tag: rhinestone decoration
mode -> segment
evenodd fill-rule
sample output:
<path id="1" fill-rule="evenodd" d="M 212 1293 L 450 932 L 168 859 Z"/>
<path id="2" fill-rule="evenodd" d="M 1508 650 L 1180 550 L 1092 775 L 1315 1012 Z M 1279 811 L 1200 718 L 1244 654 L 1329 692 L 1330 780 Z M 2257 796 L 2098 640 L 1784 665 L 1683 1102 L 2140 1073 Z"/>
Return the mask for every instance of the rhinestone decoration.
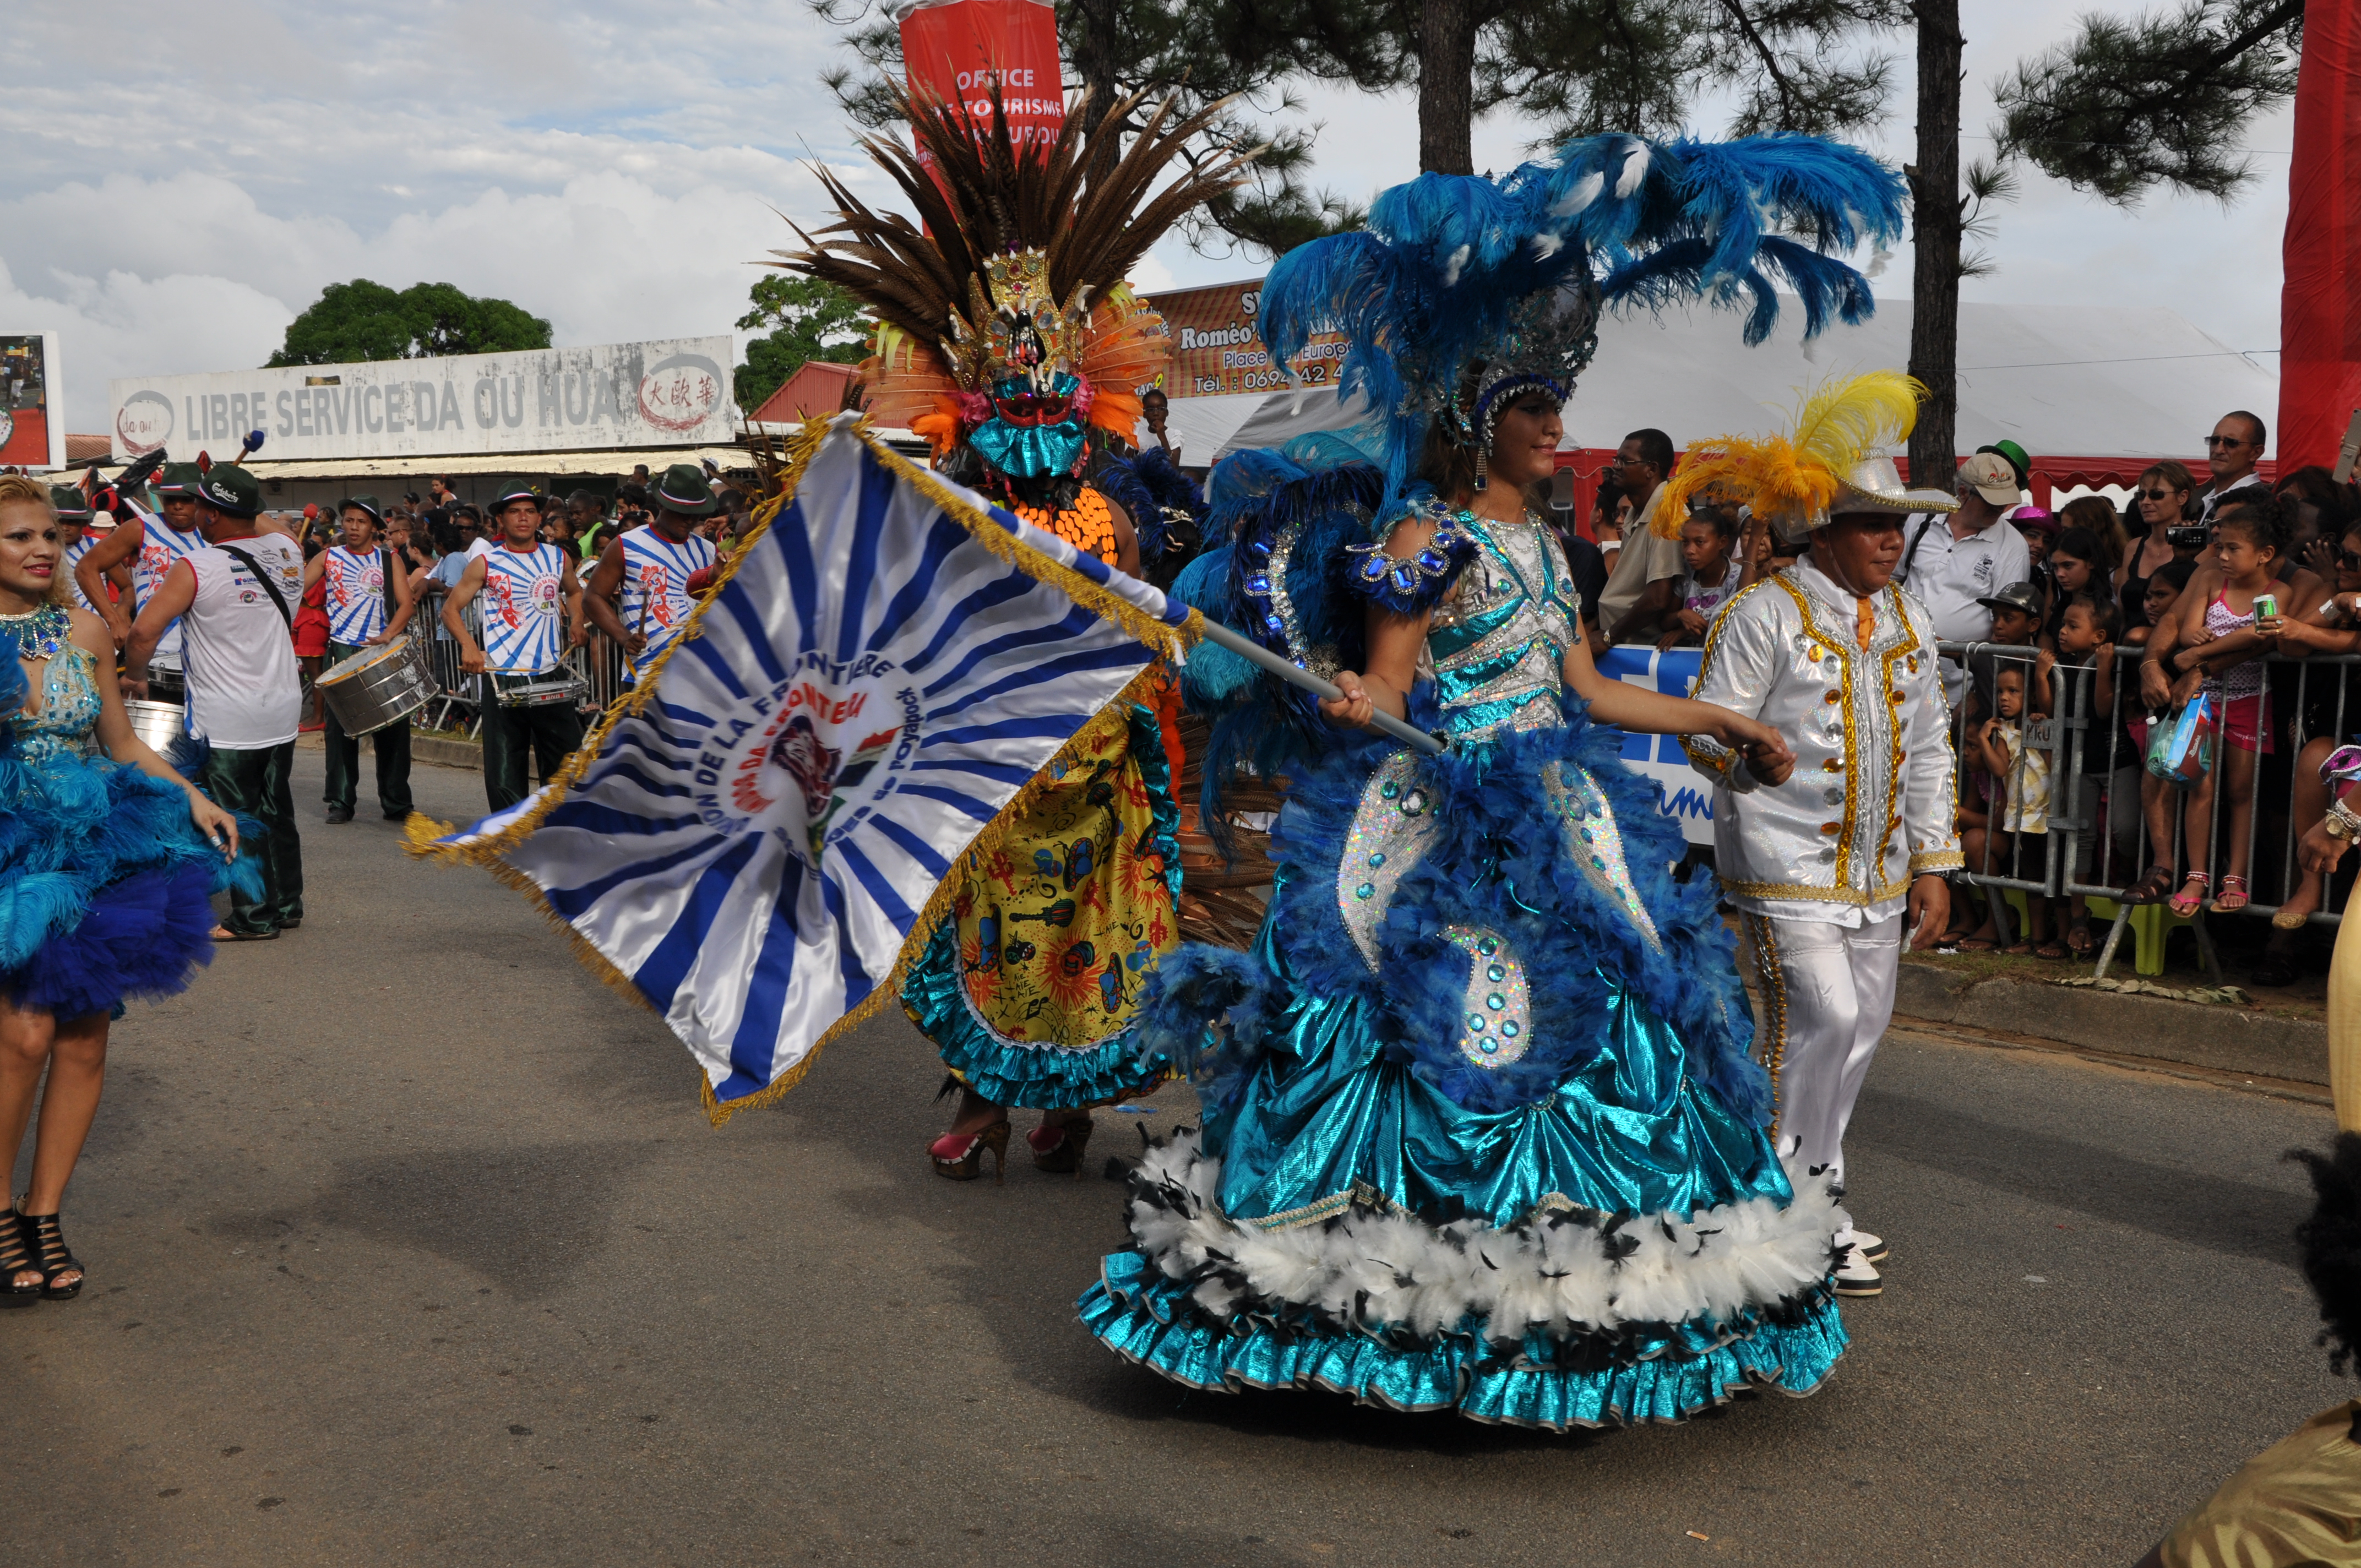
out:
<path id="1" fill-rule="evenodd" d="M 1259 609 L 1262 626 L 1270 636 L 1284 642 L 1287 654 L 1300 663 L 1309 652 L 1286 583 L 1300 530 L 1291 525 L 1279 529 L 1273 542 L 1254 541 L 1250 547 L 1256 557 L 1266 563 L 1265 569 L 1250 573 L 1244 581 L 1245 591 Z"/>
<path id="2" fill-rule="evenodd" d="M 1348 934 L 1373 973 L 1380 967 L 1377 937 L 1400 879 L 1418 865 L 1441 827 L 1428 808 L 1429 795 L 1417 783 L 1418 762 L 1415 755 L 1404 749 L 1389 755 L 1366 784 L 1347 836 L 1337 873 L 1337 901 Z"/>
<path id="3" fill-rule="evenodd" d="M 1587 771 L 1562 762 L 1553 762 L 1543 769 L 1543 785 L 1552 807 L 1565 827 L 1565 848 L 1590 883 L 1621 910 L 1652 948 L 1662 950 L 1662 939 L 1651 916 L 1632 883 L 1618 828 L 1609 804 Z"/>
<path id="4" fill-rule="evenodd" d="M 1462 1054 L 1478 1068 L 1494 1069 L 1519 1059 L 1530 1047 L 1530 996 L 1523 967 L 1502 938 L 1492 933 L 1466 926 L 1446 927 L 1444 938 L 1470 957 L 1470 981 L 1465 1011 L 1466 1031 L 1457 1046 Z"/>

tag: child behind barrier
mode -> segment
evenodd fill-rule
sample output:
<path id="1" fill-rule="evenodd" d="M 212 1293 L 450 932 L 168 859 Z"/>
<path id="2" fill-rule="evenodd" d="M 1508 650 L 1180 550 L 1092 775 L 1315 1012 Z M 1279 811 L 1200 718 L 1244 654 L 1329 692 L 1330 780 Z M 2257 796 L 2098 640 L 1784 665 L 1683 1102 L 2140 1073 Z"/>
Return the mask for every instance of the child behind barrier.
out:
<path id="1" fill-rule="evenodd" d="M 2066 866 L 2070 882 L 2084 882 L 2094 871 L 2094 844 L 2103 788 L 2110 811 L 2132 818 L 2137 790 L 2129 766 L 2111 766 L 2111 740 L 2114 731 L 2115 640 L 2121 616 L 2111 598 L 2097 598 L 2084 591 L 2065 604 L 2055 632 L 2055 655 L 2045 650 L 2036 666 L 2037 700 L 2056 715 L 2060 735 L 2059 766 L 2073 773 L 2070 817 L 2081 826 L 2070 829 Z M 2093 949 L 2082 893 L 2071 893 L 2064 948 L 2081 958 Z M 2067 544 L 2080 529 L 2063 538 L 2052 560 L 2065 563 Z M 2044 958 L 2065 956 L 2054 944 L 2036 949 Z M 2058 790 L 2069 788 L 2069 775 L 2059 773 L 2051 781 Z M 2076 720 L 2085 721 L 2076 740 Z"/>
<path id="2" fill-rule="evenodd" d="M 2183 827 L 2189 859 L 2182 885 L 2169 905 L 2177 915 L 2194 915 L 2209 888 L 2216 776 L 2227 791 L 2227 865 L 2211 911 L 2232 914 L 2248 904 L 2249 835 L 2257 756 L 2274 751 L 2270 706 L 2260 659 L 2276 648 L 2288 618 L 2308 612 L 2320 598 L 2321 584 L 2307 571 L 2284 587 L 2274 580 L 2273 568 L 2287 537 L 2287 522 L 2269 506 L 2233 503 L 2217 514 L 2213 553 L 2219 567 L 2201 570 L 2151 642 L 2153 659 L 2143 674 L 2143 695 L 2157 710 L 2154 687 L 2172 680 L 2168 695 L 2173 707 L 2191 701 L 2187 677 L 2199 676 L 2201 689 L 2220 704 L 2221 743 L 2213 766 L 2189 790 Z"/>
<path id="3" fill-rule="evenodd" d="M 1993 680 L 1997 715 L 1969 730 L 1969 762 L 1976 775 L 1976 795 L 1983 807 L 1983 825 L 1966 828 L 1963 815 L 1962 847 L 1968 871 L 1978 873 L 2037 878 L 2041 866 L 2015 867 L 2010 856 L 2015 834 L 2046 835 L 2048 806 L 2048 755 L 2025 749 L 2023 732 L 2028 681 L 2026 669 L 2009 664 L 1997 670 Z M 2046 900 L 2029 898 L 2026 939 L 2009 948 L 2010 953 L 2025 953 L 2045 943 Z M 1994 889 L 1982 924 L 1960 946 L 1969 950 L 1990 950 L 1996 943 L 1997 928 L 1991 906 L 1999 900 Z"/>
<path id="4" fill-rule="evenodd" d="M 1676 604 L 1667 619 L 1657 649 L 1698 644 L 1719 610 L 1750 578 L 1737 548 L 1737 522 L 1734 509 L 1708 504 L 1695 510 L 1682 525 L 1679 549 L 1686 571 L 1676 589 Z"/>

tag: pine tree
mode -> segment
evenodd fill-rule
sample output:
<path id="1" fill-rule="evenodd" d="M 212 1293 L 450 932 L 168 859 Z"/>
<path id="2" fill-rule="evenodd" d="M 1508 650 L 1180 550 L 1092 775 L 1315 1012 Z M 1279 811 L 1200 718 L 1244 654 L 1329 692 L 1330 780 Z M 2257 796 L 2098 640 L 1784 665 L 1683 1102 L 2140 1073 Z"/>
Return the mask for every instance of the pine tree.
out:
<path id="1" fill-rule="evenodd" d="M 2071 42 L 2022 63 L 1994 89 L 2002 114 L 1998 140 L 2060 180 L 2125 207 L 2158 184 L 2228 201 L 2253 175 L 2236 147 L 2250 119 L 2286 102 L 2296 88 L 2304 0 L 2185 0 L 2178 10 L 2128 20 L 2092 15 Z"/>

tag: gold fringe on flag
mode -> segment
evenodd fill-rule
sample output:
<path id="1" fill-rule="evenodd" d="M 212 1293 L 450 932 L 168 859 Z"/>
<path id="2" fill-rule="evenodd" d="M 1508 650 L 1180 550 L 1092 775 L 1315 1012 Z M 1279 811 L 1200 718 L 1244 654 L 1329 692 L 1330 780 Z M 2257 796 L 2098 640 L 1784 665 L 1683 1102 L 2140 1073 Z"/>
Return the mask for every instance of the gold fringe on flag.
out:
<path id="1" fill-rule="evenodd" d="M 678 637 L 661 652 L 631 689 L 609 706 L 579 747 L 546 784 L 530 809 L 496 834 L 457 844 L 441 843 L 456 828 L 413 813 L 407 825 L 407 852 L 423 859 L 481 866 L 527 897 L 569 939 L 577 959 L 607 986 L 655 1012 L 643 992 L 550 905 L 539 885 L 504 856 L 537 830 L 602 754 L 615 727 L 651 700 L 660 674 L 681 644 L 702 634 L 704 618 L 722 587 L 793 499 L 805 470 L 841 419 L 880 465 L 916 488 L 994 555 L 1109 621 L 1159 655 L 1178 659 L 1202 637 L 1202 617 L 1193 609 L 1182 627 L 1162 622 L 1106 587 L 1030 547 L 935 476 L 891 450 L 870 431 L 865 416 L 838 415 L 809 419 L 789 441 L 778 492 L 752 512 L 753 526 L 739 548 L 725 558 Z M 887 979 L 822 1034 L 802 1058 L 761 1091 L 724 1105 L 701 1070 L 698 1075 L 706 1113 L 717 1128 L 737 1112 L 770 1105 L 797 1084 L 827 1045 L 869 1020 L 899 994 L 908 970 L 951 908 L 968 867 L 998 849 L 1101 724 L 1122 720 L 1131 706 L 1152 703 L 1157 667 L 1151 661 L 1034 775 L 974 838 L 921 911 Z"/>

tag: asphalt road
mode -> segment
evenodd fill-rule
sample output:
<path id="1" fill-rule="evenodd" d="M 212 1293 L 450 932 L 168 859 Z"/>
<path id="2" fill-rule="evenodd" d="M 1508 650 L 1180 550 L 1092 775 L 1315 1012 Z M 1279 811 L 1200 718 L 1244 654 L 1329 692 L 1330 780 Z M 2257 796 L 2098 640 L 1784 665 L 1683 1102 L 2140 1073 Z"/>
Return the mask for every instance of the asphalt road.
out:
<path id="1" fill-rule="evenodd" d="M 413 864 L 375 815 L 334 831 L 319 823 L 317 752 L 298 768 L 311 885 L 304 928 L 275 943 L 228 948 L 188 995 L 118 1024 L 107 1102 L 65 1212 L 69 1236 L 93 1270 L 83 1299 L 0 1316 L 0 1422 L 9 1474 L 0 1563 L 701 1564 L 1017 1561 L 1058 1565 L 2129 1563 L 2241 1461 L 2354 1389 L 2328 1376 L 2288 1234 L 2309 1203 L 2281 1150 L 2330 1135 L 2324 1109 L 2050 1056 L 1896 1039 L 1878 1059 L 1851 1145 L 1858 1215 L 1894 1245 L 1886 1297 L 1846 1308 L 1854 1347 L 1815 1398 L 1753 1398 L 1690 1425 L 1562 1438 L 1361 1409 L 1332 1396 L 1192 1394 L 1119 1362 L 1079 1329 L 1070 1304 L 1122 1234 L 1118 1186 L 1040 1176 L 1021 1157 L 1006 1185 L 943 1183 L 925 1165 L 939 1069 L 898 1015 L 836 1046 L 783 1106 L 708 1129 L 688 1058 L 655 1020 L 595 984 L 524 903 L 481 874 Z M 421 806 L 456 818 L 481 807 L 471 774 L 421 766 Z M 1144 1118 L 1107 1115 L 1092 1159 L 1187 1113 L 1172 1090 Z"/>

